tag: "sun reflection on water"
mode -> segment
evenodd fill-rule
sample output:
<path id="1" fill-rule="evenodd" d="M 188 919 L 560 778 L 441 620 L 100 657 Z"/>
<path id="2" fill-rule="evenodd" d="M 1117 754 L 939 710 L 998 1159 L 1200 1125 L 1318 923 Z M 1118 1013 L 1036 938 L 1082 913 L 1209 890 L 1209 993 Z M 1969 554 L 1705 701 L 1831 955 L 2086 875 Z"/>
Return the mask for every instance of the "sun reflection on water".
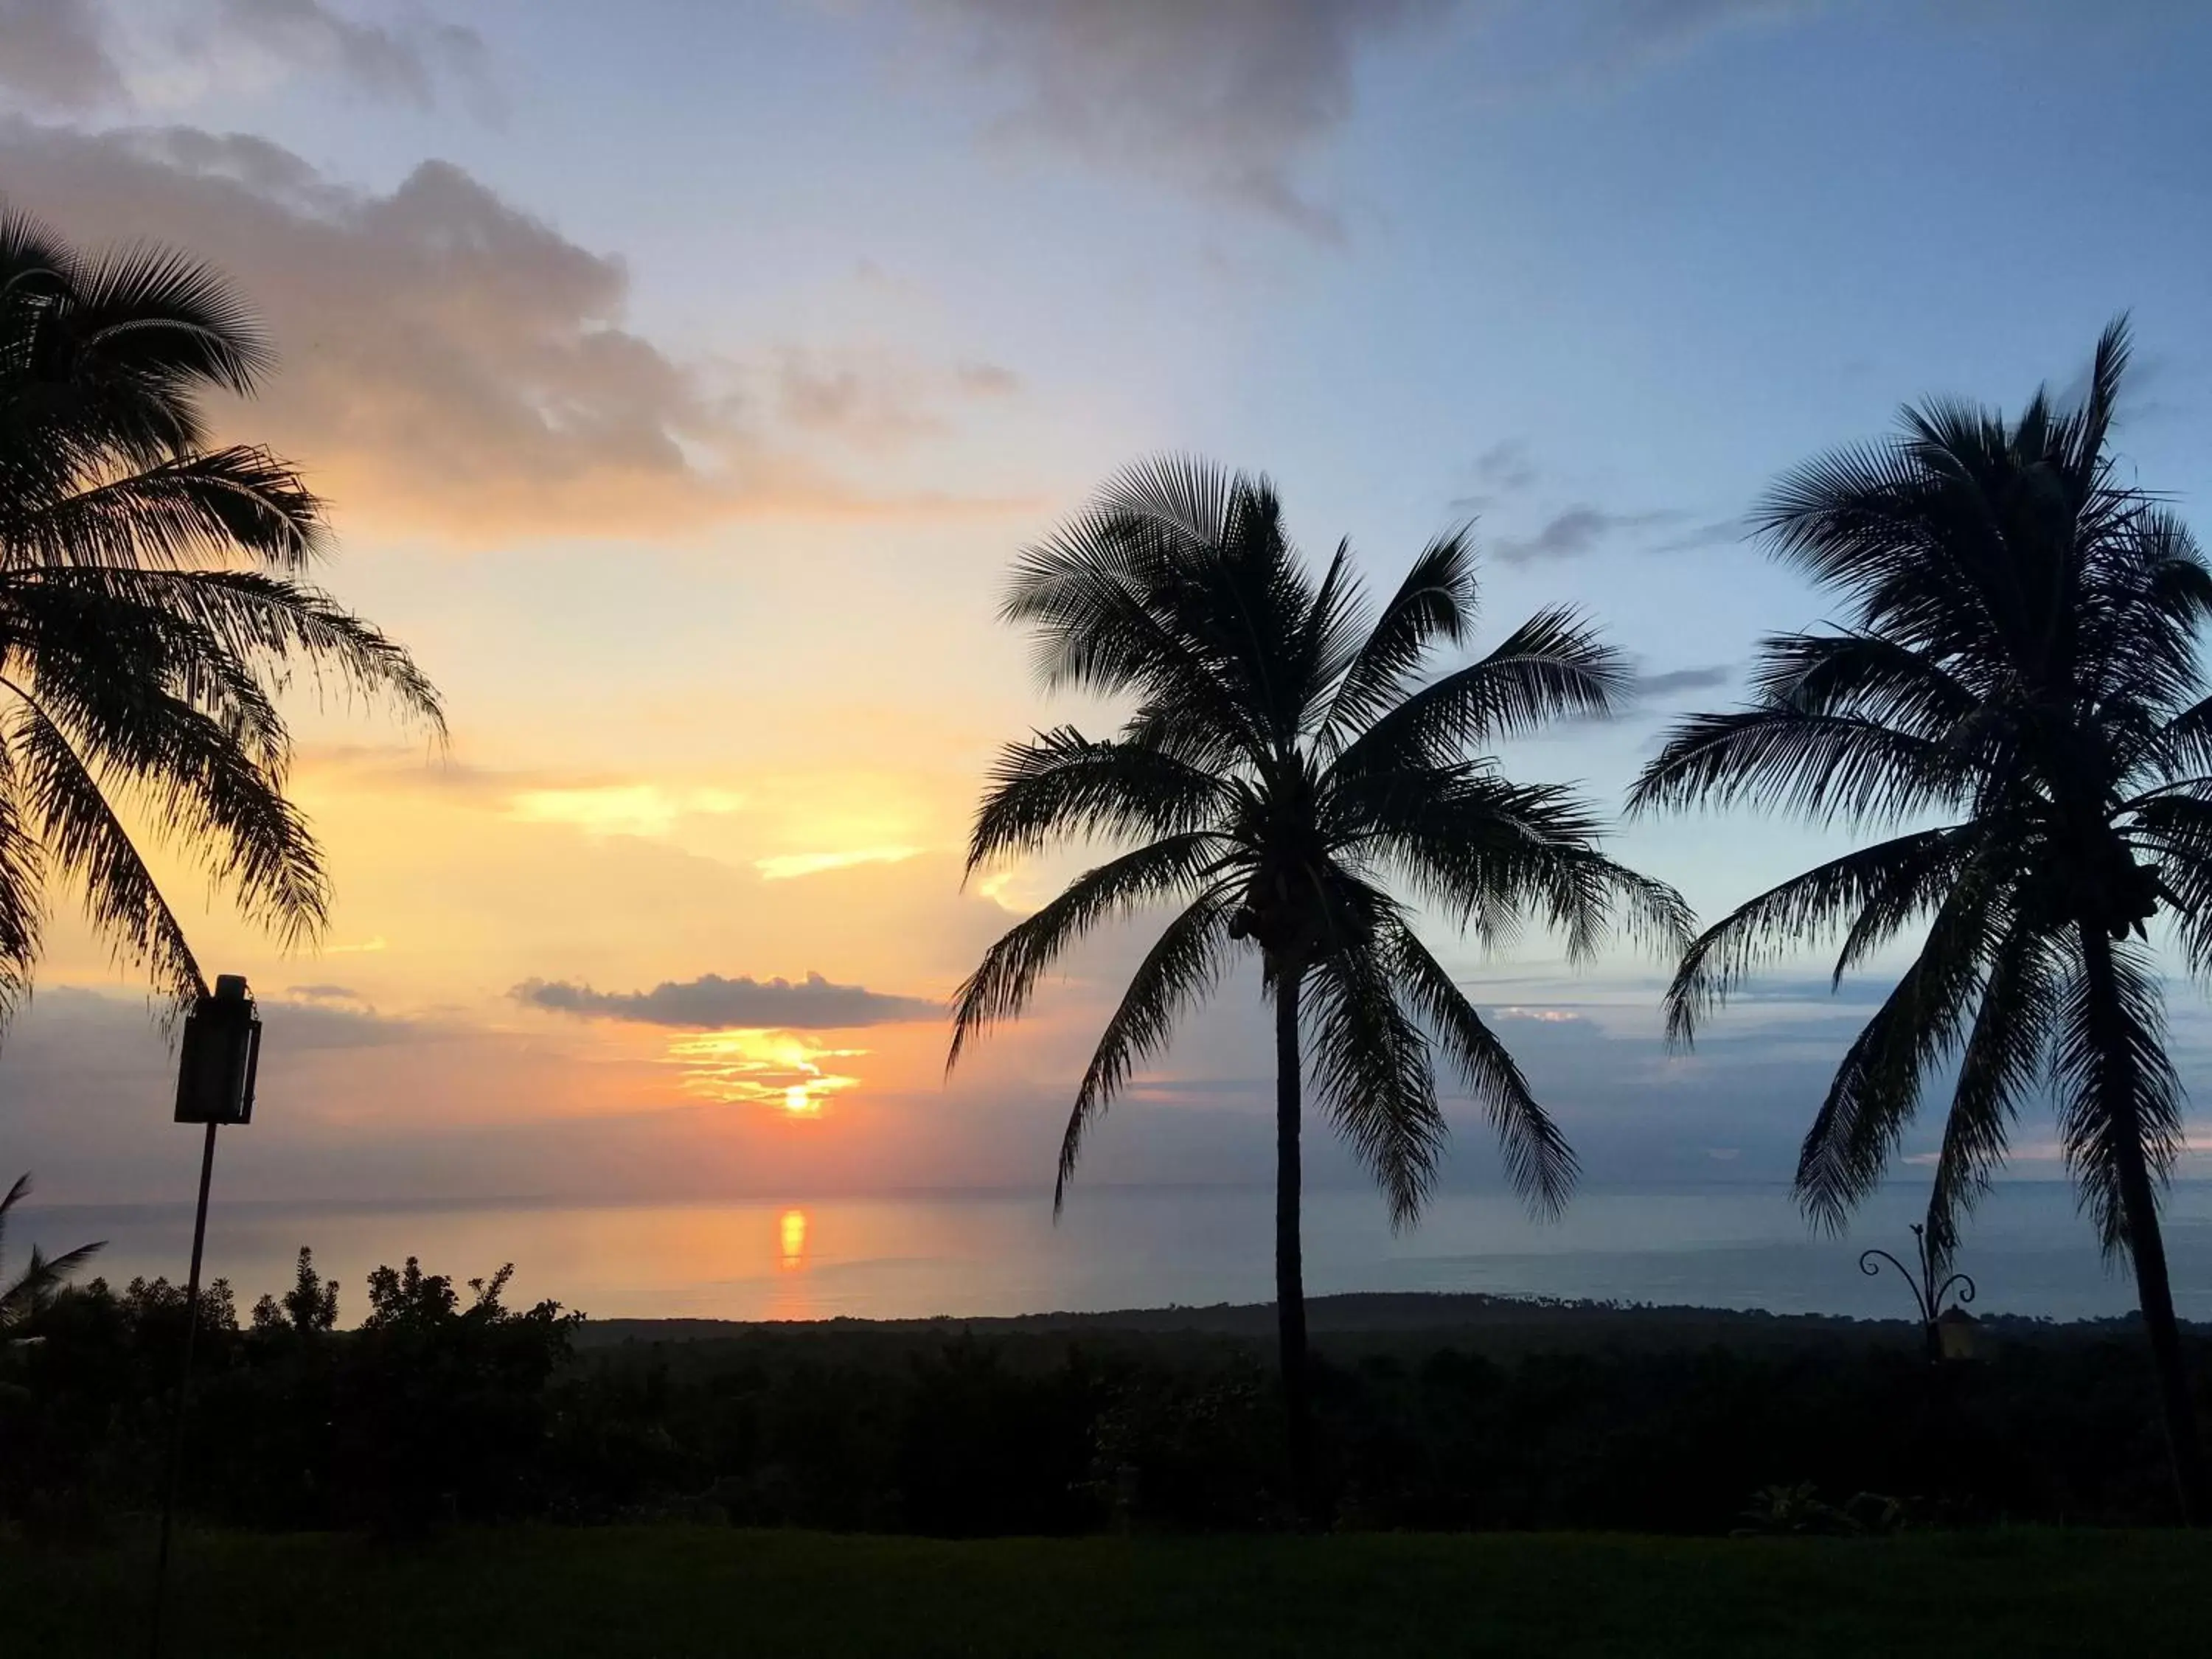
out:
<path id="1" fill-rule="evenodd" d="M 787 1270 L 804 1267 L 808 1218 L 804 1209 L 793 1208 L 784 1211 L 780 1220 L 781 1260 L 782 1267 Z"/>

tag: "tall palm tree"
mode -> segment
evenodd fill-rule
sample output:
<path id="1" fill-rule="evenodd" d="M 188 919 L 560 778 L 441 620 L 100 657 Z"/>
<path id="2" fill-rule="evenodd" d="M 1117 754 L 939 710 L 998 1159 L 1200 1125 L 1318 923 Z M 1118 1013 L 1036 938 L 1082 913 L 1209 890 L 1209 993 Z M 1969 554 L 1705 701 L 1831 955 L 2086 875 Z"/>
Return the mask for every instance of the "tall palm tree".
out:
<path id="1" fill-rule="evenodd" d="M 1293 1503 L 1309 1499 L 1310 1442 L 1300 1229 L 1303 1042 L 1311 1041 L 1318 1093 L 1332 1121 L 1379 1182 L 1395 1224 L 1414 1220 L 1431 1188 L 1445 1137 L 1431 1052 L 1439 1044 L 1498 1132 L 1511 1182 L 1541 1212 L 1558 1211 L 1575 1179 L 1575 1157 L 1509 1053 L 1417 934 L 1394 881 L 1490 945 L 1532 915 L 1560 930 L 1576 958 L 1595 951 L 1616 912 L 1662 939 L 1686 941 L 1690 921 L 1678 896 L 1601 855 L 1595 817 L 1565 788 L 1510 783 L 1480 747 L 1559 716 L 1604 714 L 1628 684 L 1624 661 L 1569 611 L 1541 611 L 1479 662 L 1425 683 L 1420 673 L 1435 647 L 1466 640 L 1476 610 L 1472 552 L 1462 533 L 1432 543 L 1379 611 L 1369 605 L 1341 544 L 1317 581 L 1288 539 L 1272 485 L 1189 460 L 1137 465 L 1018 562 L 1004 617 L 1034 629 L 1045 684 L 1134 699 L 1119 734 L 1096 739 L 1065 726 L 1004 750 L 974 825 L 968 867 L 1085 838 L 1130 844 L 998 940 L 957 994 L 950 1065 L 985 1027 L 1020 1012 L 1045 969 L 1094 924 L 1164 901 L 1181 907 L 1136 970 L 1081 1080 L 1061 1145 L 1054 1204 L 1060 1208 L 1089 1130 L 1137 1066 L 1164 1048 L 1176 1020 L 1216 987 L 1240 951 L 1255 951 L 1274 1016 L 1277 1084 L 1276 1279 Z"/>
<path id="2" fill-rule="evenodd" d="M 1903 833 L 1831 860 L 1747 902 L 1692 945 L 1667 996 L 1670 1035 L 1684 1042 L 1749 973 L 1789 947 L 1841 936 L 1837 979 L 1910 928 L 1926 931 L 1892 994 L 1850 1046 L 1803 1143 L 1796 1190 L 1814 1219 L 1836 1227 L 1879 1184 L 1926 1085 L 1957 1064 L 1927 1218 L 1930 1244 L 1948 1257 L 1961 1218 L 1986 1188 L 2021 1106 L 2045 1091 L 2054 1099 L 2066 1162 L 2108 1254 L 2132 1261 L 2183 1508 L 2192 1522 L 2212 1515 L 2159 1225 L 2159 1193 L 2180 1147 L 2182 1090 L 2165 1050 L 2161 981 L 2145 925 L 2161 915 L 2191 967 L 2212 972 L 2212 713 L 2198 659 L 2198 634 L 2212 608 L 2212 574 L 2180 521 L 2120 477 L 2106 444 L 2129 351 L 2124 319 L 2102 335 L 2084 400 L 2066 410 L 2040 391 L 2015 422 L 1968 404 L 1936 401 L 1906 410 L 1897 437 L 1815 459 L 1780 480 L 1755 520 L 1773 551 L 1841 598 L 1842 624 L 1763 641 L 1749 708 L 1684 720 L 1633 786 L 1631 809 L 1736 805 Z"/>
<path id="3" fill-rule="evenodd" d="M 87 258 L 29 219 L 0 211 L 0 1022 L 29 990 L 49 880 L 77 885 L 95 929 L 181 1003 L 204 989 L 198 964 L 140 848 L 143 836 L 184 848 L 253 916 L 289 943 L 313 934 L 325 921 L 329 891 L 318 845 L 283 791 L 291 743 L 276 702 L 296 664 L 310 669 L 319 691 L 383 695 L 441 731 L 437 694 L 404 651 L 304 579 L 328 538 L 321 505 L 289 465 L 256 446 L 211 447 L 201 402 L 210 392 L 250 394 L 271 364 L 269 348 L 241 302 L 212 270 L 178 253 L 143 247 Z"/>
<path id="4" fill-rule="evenodd" d="M 0 1200 L 0 1345 L 10 1340 L 7 1334 L 22 1326 L 48 1304 L 68 1276 L 88 1263 L 104 1247 L 105 1240 L 82 1246 L 48 1259 L 35 1244 L 31 1248 L 25 1270 L 11 1280 L 4 1278 L 5 1241 L 9 1213 L 30 1192 L 30 1176 L 19 1176 Z"/>

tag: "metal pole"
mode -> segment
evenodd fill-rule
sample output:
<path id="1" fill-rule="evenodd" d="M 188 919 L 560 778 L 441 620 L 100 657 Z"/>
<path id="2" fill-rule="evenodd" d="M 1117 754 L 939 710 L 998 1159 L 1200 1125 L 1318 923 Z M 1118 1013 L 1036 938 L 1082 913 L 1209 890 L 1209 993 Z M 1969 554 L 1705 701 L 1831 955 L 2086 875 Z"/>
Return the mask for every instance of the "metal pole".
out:
<path id="1" fill-rule="evenodd" d="M 199 1311 L 198 1298 L 207 1214 L 218 1123 L 210 1121 L 206 1125 L 187 1287 L 187 1315 L 180 1379 L 173 1415 L 172 1436 L 154 1587 L 149 1648 L 150 1659 L 159 1659 L 174 1511 L 179 1491 L 185 1438 L 187 1400 Z"/>

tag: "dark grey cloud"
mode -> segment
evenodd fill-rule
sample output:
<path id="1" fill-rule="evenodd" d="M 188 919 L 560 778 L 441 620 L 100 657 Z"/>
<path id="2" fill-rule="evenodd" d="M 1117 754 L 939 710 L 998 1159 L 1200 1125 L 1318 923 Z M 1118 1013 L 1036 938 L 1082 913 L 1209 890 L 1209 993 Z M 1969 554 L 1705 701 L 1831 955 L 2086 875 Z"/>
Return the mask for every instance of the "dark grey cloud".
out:
<path id="1" fill-rule="evenodd" d="M 1534 482 L 1538 474 L 1530 455 L 1528 441 L 1523 437 L 1507 437 L 1490 446 L 1476 457 L 1471 467 L 1477 482 L 1492 490 L 1503 493 L 1524 489 Z"/>
<path id="2" fill-rule="evenodd" d="M 1670 510 L 1623 514 L 1608 512 L 1586 503 L 1573 505 L 1556 514 L 1534 533 L 1525 537 L 1499 537 L 1490 543 L 1491 556 L 1509 565 L 1576 558 L 1594 550 L 1602 543 L 1620 532 L 1678 523 L 1684 515 Z"/>
<path id="3" fill-rule="evenodd" d="M 19 106 L 46 111 L 73 112 L 112 104 L 125 96 L 122 76 L 106 44 L 100 15 L 89 0 L 0 0 L 0 92 Z"/>
<path id="4" fill-rule="evenodd" d="M 811 971 L 802 982 L 706 975 L 690 981 L 664 981 L 648 992 L 604 993 L 582 984 L 532 979 L 514 988 L 511 996 L 529 1006 L 579 1016 L 688 1029 L 759 1028 L 836 1030 L 936 1019 L 945 1016 L 944 1005 L 927 999 L 873 992 L 857 985 L 840 985 Z"/>
<path id="5" fill-rule="evenodd" d="M 1486 509 L 1500 499 L 1528 489 L 1539 476 L 1525 438 L 1510 436 L 1493 443 L 1475 457 L 1468 470 L 1477 487 L 1474 492 L 1455 498 L 1450 504 L 1455 511 L 1480 512 Z"/>
<path id="6" fill-rule="evenodd" d="M 1636 688 L 1638 696 L 1646 699 L 1685 691 L 1707 690 L 1726 685 L 1734 676 L 1734 665 L 1718 664 L 1674 670 L 1651 675 L 1638 675 Z"/>

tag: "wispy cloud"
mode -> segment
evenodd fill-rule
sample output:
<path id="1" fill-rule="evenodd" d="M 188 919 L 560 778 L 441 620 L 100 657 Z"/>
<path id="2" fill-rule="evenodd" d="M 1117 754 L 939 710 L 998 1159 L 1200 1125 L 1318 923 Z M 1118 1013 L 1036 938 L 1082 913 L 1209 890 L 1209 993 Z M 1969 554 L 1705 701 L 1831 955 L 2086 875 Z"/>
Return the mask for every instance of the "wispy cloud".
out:
<path id="1" fill-rule="evenodd" d="M 1620 514 L 1607 511 L 1584 502 L 1559 511 L 1530 536 L 1495 538 L 1489 545 L 1492 555 L 1502 562 L 1515 565 L 1573 558 L 1586 555 L 1619 533 L 1679 522 L 1683 514 L 1668 510 Z"/>
<path id="2" fill-rule="evenodd" d="M 840 851 L 777 854 L 755 860 L 754 867 L 768 880 L 790 879 L 876 863 L 900 863 L 918 855 L 927 849 L 913 846 L 896 845 Z"/>
<path id="3" fill-rule="evenodd" d="M 567 824 L 594 836 L 622 835 L 657 837 L 667 836 L 683 818 L 693 816 L 725 816 L 742 810 L 746 801 L 743 793 L 715 788 L 675 790 L 648 783 L 625 783 L 587 787 L 525 790 L 514 796 L 506 815 L 518 822 Z"/>

